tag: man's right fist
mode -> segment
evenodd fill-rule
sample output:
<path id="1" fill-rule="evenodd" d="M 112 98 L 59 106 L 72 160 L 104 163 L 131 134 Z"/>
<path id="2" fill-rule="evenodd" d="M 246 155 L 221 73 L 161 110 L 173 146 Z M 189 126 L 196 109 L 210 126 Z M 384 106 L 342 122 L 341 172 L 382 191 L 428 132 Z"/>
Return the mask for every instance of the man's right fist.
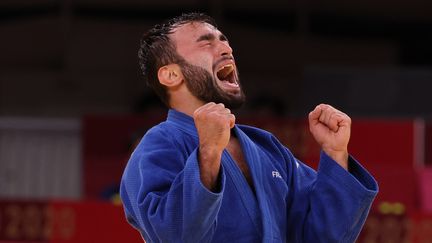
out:
<path id="1" fill-rule="evenodd" d="M 199 108 L 194 112 L 193 116 L 196 128 L 198 133 L 199 139 L 200 149 L 204 149 L 209 150 L 213 152 L 218 152 L 222 153 L 223 149 L 225 149 L 228 144 L 230 137 L 230 129 L 234 127 L 235 121 L 235 117 L 228 108 L 226 108 L 222 103 L 216 104 L 214 102 L 210 102 Z"/>

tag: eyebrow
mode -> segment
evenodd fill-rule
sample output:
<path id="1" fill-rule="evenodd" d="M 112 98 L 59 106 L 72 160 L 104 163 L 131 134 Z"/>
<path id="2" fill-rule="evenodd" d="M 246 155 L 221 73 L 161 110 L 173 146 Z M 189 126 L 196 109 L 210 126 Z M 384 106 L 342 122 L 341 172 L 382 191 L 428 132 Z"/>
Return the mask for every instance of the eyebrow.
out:
<path id="1" fill-rule="evenodd" d="M 216 39 L 216 36 L 214 34 L 210 33 L 202 35 L 196 40 L 196 42 L 207 41 L 211 41 Z M 225 35 L 221 34 L 219 37 L 220 40 L 223 41 L 228 41 L 227 37 Z"/>

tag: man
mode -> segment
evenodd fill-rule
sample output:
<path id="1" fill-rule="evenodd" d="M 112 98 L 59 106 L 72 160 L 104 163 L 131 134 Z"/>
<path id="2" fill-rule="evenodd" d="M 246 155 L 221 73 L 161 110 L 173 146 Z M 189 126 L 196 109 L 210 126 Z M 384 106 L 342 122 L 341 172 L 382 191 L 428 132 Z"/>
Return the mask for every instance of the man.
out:
<path id="1" fill-rule="evenodd" d="M 252 127 L 235 124 L 235 117 L 230 110 L 238 107 L 245 101 L 232 51 L 227 39 L 217 28 L 213 20 L 203 14 L 184 14 L 152 29 L 143 36 L 139 53 L 140 63 L 145 79 L 170 109 L 166 120 L 148 131 L 130 158 L 122 179 L 121 194 L 127 219 L 141 234 L 147 242 L 308 242 L 354 242 L 360 231 L 377 191 L 377 183 L 348 153 L 347 147 L 350 136 L 350 117 L 327 104 L 318 105 L 309 115 L 310 131 L 322 148 L 319 171 L 314 171 L 293 157 L 290 151 L 268 132 Z"/>

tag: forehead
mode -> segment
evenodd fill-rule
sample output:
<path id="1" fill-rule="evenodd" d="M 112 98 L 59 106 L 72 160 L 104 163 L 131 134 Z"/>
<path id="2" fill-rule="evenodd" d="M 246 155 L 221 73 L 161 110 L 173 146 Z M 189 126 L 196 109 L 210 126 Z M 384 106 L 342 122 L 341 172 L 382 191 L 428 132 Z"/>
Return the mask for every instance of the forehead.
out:
<path id="1" fill-rule="evenodd" d="M 176 45 L 189 43 L 194 42 L 202 35 L 211 34 L 216 35 L 214 36 L 218 38 L 222 34 L 217 28 L 212 25 L 208 23 L 202 22 L 192 22 L 180 26 L 175 28 L 174 29 L 172 34 L 170 34 L 170 37 Z"/>

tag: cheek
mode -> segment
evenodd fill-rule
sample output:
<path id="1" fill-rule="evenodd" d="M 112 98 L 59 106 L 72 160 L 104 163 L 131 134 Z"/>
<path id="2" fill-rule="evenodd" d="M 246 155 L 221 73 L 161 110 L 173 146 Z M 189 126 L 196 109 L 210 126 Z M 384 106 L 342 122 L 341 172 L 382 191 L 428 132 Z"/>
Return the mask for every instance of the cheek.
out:
<path id="1" fill-rule="evenodd" d="M 212 58 L 208 56 L 201 55 L 197 55 L 195 56 L 191 56 L 191 57 L 187 59 L 185 58 L 186 61 L 191 64 L 205 69 L 211 73 L 213 74 L 213 65 Z"/>

